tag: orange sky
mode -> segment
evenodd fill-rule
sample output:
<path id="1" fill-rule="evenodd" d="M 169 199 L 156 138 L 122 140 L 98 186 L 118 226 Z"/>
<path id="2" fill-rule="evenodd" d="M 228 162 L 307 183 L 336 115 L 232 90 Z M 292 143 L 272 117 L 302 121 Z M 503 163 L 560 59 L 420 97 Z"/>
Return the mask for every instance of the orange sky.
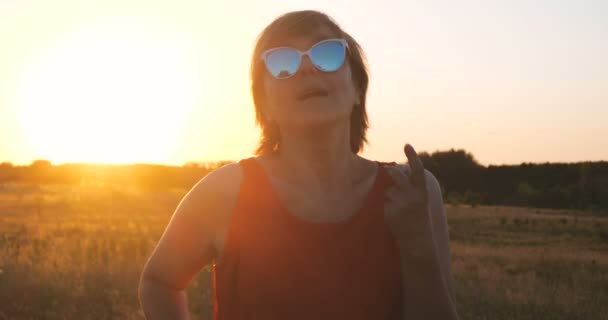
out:
<path id="1" fill-rule="evenodd" d="M 370 144 L 363 155 L 377 160 L 403 161 L 402 144 L 409 141 L 421 152 L 463 147 L 484 164 L 608 160 L 608 31 L 608 3 L 604 1 L 506 1 L 499 4 L 493 1 L 429 1 L 425 2 L 380 0 L 354 7 L 350 1 L 265 1 L 204 4 L 200 1 L 174 1 L 157 4 L 146 1 L 106 1 L 94 3 L 71 0 L 44 1 L 0 1 L 0 160 L 23 165 L 41 157 L 56 163 L 82 161 L 125 163 L 138 162 L 181 164 L 190 161 L 237 160 L 251 155 L 258 137 L 249 90 L 248 65 L 255 38 L 264 26 L 282 12 L 308 8 L 326 11 L 362 44 L 370 62 L 371 76 L 368 105 L 371 127 L 369 133 Z"/>

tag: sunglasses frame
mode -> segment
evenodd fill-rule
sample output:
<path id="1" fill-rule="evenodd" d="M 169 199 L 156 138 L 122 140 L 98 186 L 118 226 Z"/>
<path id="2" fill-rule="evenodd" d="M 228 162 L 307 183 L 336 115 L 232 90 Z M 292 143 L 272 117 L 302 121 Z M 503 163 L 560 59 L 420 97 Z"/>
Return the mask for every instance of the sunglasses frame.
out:
<path id="1" fill-rule="evenodd" d="M 313 49 L 319 45 L 326 42 L 338 42 L 342 44 L 344 48 L 344 56 L 342 57 L 344 60 L 340 66 L 341 67 L 344 63 L 346 59 L 346 54 L 349 49 L 348 43 L 346 39 L 340 38 L 333 38 L 329 39 L 322 40 L 312 45 L 309 49 L 305 51 L 301 51 L 295 48 L 286 46 L 270 48 L 271 49 L 266 50 L 261 54 L 261 58 L 263 61 L 266 69 L 271 76 L 276 79 L 281 80 L 287 79 L 297 74 L 300 69 L 303 60 L 303 56 L 307 56 L 315 68 L 323 72 L 336 72 L 339 68 L 333 71 L 329 71 L 323 70 L 313 62 L 310 54 Z M 299 54 L 299 59 L 298 65 L 296 71 L 292 74 L 286 77 L 275 77 L 272 73 L 268 68 L 267 57 L 275 51 L 286 49 L 293 50 Z"/>

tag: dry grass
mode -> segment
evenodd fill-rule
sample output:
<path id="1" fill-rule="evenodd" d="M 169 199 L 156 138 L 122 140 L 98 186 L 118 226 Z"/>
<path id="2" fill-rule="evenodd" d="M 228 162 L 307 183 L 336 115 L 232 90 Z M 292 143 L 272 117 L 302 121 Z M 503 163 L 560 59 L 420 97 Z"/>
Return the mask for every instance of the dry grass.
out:
<path id="1" fill-rule="evenodd" d="M 608 219 L 583 215 L 577 212 L 566 213 L 558 211 L 487 207 L 478 208 L 448 207 L 453 266 L 459 311 L 463 319 L 605 319 L 608 312 Z"/>
<path id="2" fill-rule="evenodd" d="M 187 190 L 148 192 L 111 186 L 51 187 L 28 187 L 16 185 L 0 187 L 0 319 L 143 319 L 136 296 L 139 273 L 180 200 Z M 581 215 L 572 212 L 486 207 L 477 208 L 448 207 L 454 271 L 459 312 L 462 319 L 600 319 L 608 313 L 608 219 Z M 197 319 L 211 319 L 210 270 L 207 266 L 189 288 L 190 309 Z"/>

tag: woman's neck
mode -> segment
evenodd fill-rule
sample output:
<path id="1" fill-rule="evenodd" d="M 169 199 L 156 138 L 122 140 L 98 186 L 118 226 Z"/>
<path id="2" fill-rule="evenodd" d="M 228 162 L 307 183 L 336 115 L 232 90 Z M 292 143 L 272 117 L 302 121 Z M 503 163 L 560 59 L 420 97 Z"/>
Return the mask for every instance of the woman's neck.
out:
<path id="1" fill-rule="evenodd" d="M 353 173 L 361 170 L 363 165 L 360 157 L 352 152 L 350 144 L 350 128 L 347 123 L 347 127 L 335 127 L 305 132 L 286 132 L 282 134 L 279 154 L 273 156 L 275 169 L 281 177 L 290 182 L 319 187 L 323 190 L 335 190 L 349 184 L 354 180 Z"/>

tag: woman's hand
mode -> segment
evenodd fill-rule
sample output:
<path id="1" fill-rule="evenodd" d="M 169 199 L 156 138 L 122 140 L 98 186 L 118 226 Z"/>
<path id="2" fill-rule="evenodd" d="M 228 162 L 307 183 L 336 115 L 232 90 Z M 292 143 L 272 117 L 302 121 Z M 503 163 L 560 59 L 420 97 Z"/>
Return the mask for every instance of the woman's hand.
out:
<path id="1" fill-rule="evenodd" d="M 403 253 L 420 259 L 426 255 L 430 258 L 436 257 L 434 246 L 428 202 L 428 193 L 425 172 L 422 162 L 414 149 L 410 144 L 405 144 L 404 151 L 409 163 L 409 170 L 404 170 L 396 166 L 386 166 L 387 171 L 392 178 L 394 184 L 386 190 L 385 213 L 385 219 Z"/>

